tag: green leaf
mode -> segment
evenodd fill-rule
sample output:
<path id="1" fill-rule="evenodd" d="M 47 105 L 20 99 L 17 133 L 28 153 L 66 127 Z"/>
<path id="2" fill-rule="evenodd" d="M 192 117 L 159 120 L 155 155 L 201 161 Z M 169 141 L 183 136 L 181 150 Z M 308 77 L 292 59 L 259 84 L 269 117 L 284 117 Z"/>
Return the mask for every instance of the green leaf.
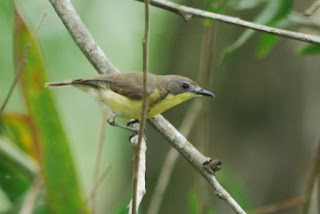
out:
<path id="1" fill-rule="evenodd" d="M 301 55 L 311 55 L 320 54 L 320 46 L 318 45 L 313 44 L 309 44 L 298 50 L 298 54 Z"/>
<path id="2" fill-rule="evenodd" d="M 48 205 L 52 213 L 78 213 L 82 206 L 83 199 L 70 150 L 68 145 L 68 141 L 62 126 L 59 115 L 56 108 L 56 105 L 49 90 L 43 87 L 47 79 L 38 41 L 34 41 L 27 56 L 27 62 L 24 68 L 23 74 L 21 78 L 21 86 L 27 109 L 32 125 L 38 133 L 38 140 L 36 143 L 36 148 L 38 152 L 41 167 L 41 171 L 43 175 L 46 189 Z M 17 71 L 21 64 L 28 43 L 31 39 L 31 34 L 21 17 L 15 9 L 14 49 L 14 60 Z"/>
<path id="3" fill-rule="evenodd" d="M 260 58 L 266 57 L 280 40 L 281 39 L 277 36 L 270 34 L 263 34 L 259 40 L 258 43 L 256 50 L 256 55 Z M 286 17 L 282 19 L 275 24 L 275 27 L 282 28 L 287 28 L 291 26 L 292 26 L 293 23 L 291 21 L 288 17 Z"/>
<path id="4" fill-rule="evenodd" d="M 287 16 L 291 10 L 293 5 L 293 0 L 269 0 L 265 7 L 264 8 L 254 20 L 253 22 L 272 26 Z M 254 35 L 255 31 L 251 30 L 245 30 L 243 33 L 236 41 L 226 48 L 224 52 L 222 53 L 221 60 L 222 61 L 232 53 L 242 46 L 247 41 Z"/>

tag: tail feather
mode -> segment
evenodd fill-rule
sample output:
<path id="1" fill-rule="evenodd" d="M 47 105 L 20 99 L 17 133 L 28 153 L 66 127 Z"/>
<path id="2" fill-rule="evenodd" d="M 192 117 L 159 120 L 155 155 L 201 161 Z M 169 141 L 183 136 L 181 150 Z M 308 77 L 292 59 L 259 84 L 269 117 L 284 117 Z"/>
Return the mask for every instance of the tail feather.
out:
<path id="1" fill-rule="evenodd" d="M 53 82 L 45 83 L 45 87 L 50 87 L 48 88 L 53 87 L 59 87 L 72 85 L 74 84 L 74 80 L 64 80 L 66 81 Z"/>

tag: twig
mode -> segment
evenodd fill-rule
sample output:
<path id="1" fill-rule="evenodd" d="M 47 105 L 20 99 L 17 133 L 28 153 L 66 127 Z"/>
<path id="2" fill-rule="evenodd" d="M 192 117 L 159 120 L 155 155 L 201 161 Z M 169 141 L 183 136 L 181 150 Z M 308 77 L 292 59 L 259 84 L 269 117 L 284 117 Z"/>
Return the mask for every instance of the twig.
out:
<path id="1" fill-rule="evenodd" d="M 0 117 L 3 112 L 9 100 L 14 89 L 24 70 L 24 68 L 26 64 L 28 55 L 31 48 L 38 32 L 40 29 L 41 25 L 42 25 L 47 14 L 48 13 L 44 12 L 41 17 L 39 22 L 29 41 L 26 46 L 25 49 L 22 60 L 17 73 L 14 80 L 11 85 L 7 95 L 1 107 L 0 108 Z"/>
<path id="2" fill-rule="evenodd" d="M 298 197 L 292 198 L 281 202 L 268 205 L 261 207 L 247 212 L 250 214 L 263 214 L 272 213 L 287 209 L 295 207 L 300 205 L 305 202 L 305 198 L 306 199 L 304 196 L 300 196 Z"/>
<path id="3" fill-rule="evenodd" d="M 42 185 L 43 185 L 43 182 L 40 176 L 38 176 L 34 181 L 33 185 L 31 187 L 26 195 L 24 200 L 23 203 L 22 207 L 19 212 L 19 214 L 32 214 L 34 209 L 35 201 L 36 203 L 37 196 L 40 190 Z"/>
<path id="4" fill-rule="evenodd" d="M 161 205 L 164 193 L 167 187 L 174 168 L 177 160 L 179 156 L 179 154 L 174 147 L 171 147 L 166 157 L 162 167 L 156 184 L 155 189 L 150 201 L 149 206 L 146 213 L 153 214 L 157 214 Z M 188 137 L 192 127 L 200 112 L 201 107 L 203 103 L 199 100 L 195 100 L 189 108 L 184 119 L 181 123 L 179 130 L 184 136 Z"/>
<path id="5" fill-rule="evenodd" d="M 135 148 L 138 146 L 138 139 L 139 137 L 140 136 L 136 135 L 132 137 L 131 136 L 130 141 L 131 143 L 135 152 L 139 152 L 139 154 L 135 154 L 135 156 L 139 156 L 139 161 L 138 163 L 134 163 L 134 166 L 139 165 L 138 170 L 139 171 L 134 172 L 136 177 L 136 191 L 135 195 L 132 199 L 129 204 L 128 206 L 129 214 L 132 214 L 133 212 L 137 213 L 138 209 L 143 197 L 146 192 L 145 184 L 146 160 L 146 152 L 147 148 L 146 143 L 146 139 L 144 136 L 141 142 L 140 147 L 139 149 Z M 136 123 L 131 125 L 134 126 L 132 127 L 139 128 L 139 123 Z M 135 196 L 136 201 L 134 203 L 133 200 Z M 136 203 L 134 208 L 133 204 Z"/>
<path id="6" fill-rule="evenodd" d="M 39 167 L 34 159 L 22 151 L 16 146 L 12 143 L 10 142 L 6 139 L 2 137 L 0 137 L 0 152 L 1 162 L 6 161 L 14 166 L 31 180 L 32 179 L 39 173 Z"/>
<path id="7" fill-rule="evenodd" d="M 288 17 L 290 21 L 294 23 L 295 25 L 299 27 L 303 27 L 310 28 L 310 29 L 319 31 L 320 30 L 320 26 L 319 22 L 311 18 L 306 17 L 299 13 L 294 11 L 292 11 L 289 15 Z"/>
<path id="8" fill-rule="evenodd" d="M 117 69 L 107 69 L 111 67 L 114 67 L 104 54 L 100 54 L 101 50 L 95 42 L 77 14 L 76 13 L 73 6 L 69 0 L 49 0 L 59 16 L 61 20 L 65 23 L 65 25 L 68 30 L 73 36 L 76 43 L 81 49 L 84 52 L 91 52 L 89 53 L 84 53 L 91 63 L 92 62 L 91 55 L 95 58 L 99 58 L 99 60 L 95 61 L 97 69 L 102 68 L 98 71 L 117 72 Z M 179 148 L 180 143 L 174 139 L 179 139 L 185 142 L 186 140 L 173 126 L 160 115 L 155 118 L 151 119 L 151 123 L 155 126 L 159 126 L 160 133 L 167 135 L 170 133 L 170 139 L 168 136 L 170 143 L 174 144 L 177 150 L 184 154 L 183 155 L 193 166 L 197 168 L 202 175 L 221 197 L 226 200 L 233 209 L 238 213 L 245 213 L 242 209 L 237 203 L 221 186 L 214 176 L 203 169 L 202 163 L 206 161 L 210 161 L 210 158 L 205 157 L 201 154 L 194 154 L 195 148 L 189 143 L 188 149 L 184 148 Z M 92 48 L 91 50 L 86 50 L 87 44 L 78 40 L 82 40 L 81 39 L 85 41 L 89 40 Z M 86 32 L 82 34 L 78 33 L 83 31 Z M 78 27 L 82 28 L 81 30 L 77 29 Z M 68 11 L 72 11 L 69 13 Z"/>
<path id="9" fill-rule="evenodd" d="M 70 0 L 49 0 L 56 12 L 74 40 L 77 44 L 80 49 L 90 62 L 95 68 L 99 73 L 105 73 L 120 72 L 118 70 L 105 55 L 99 46 L 98 46 L 90 33 L 75 10 Z"/>
<path id="10" fill-rule="evenodd" d="M 94 186 L 96 182 L 97 184 L 97 181 L 99 173 L 101 156 L 103 145 L 104 140 L 105 136 L 105 128 L 107 117 L 107 112 L 104 110 L 102 110 L 101 115 L 101 119 L 99 127 L 99 138 L 98 143 L 96 160 L 95 164 L 94 175 Z M 92 206 L 92 214 L 96 213 L 95 212 L 95 199 L 96 194 L 93 194 L 91 202 Z"/>
<path id="11" fill-rule="evenodd" d="M 317 176 L 319 176 L 320 164 L 320 139 L 319 137 L 318 143 L 318 147 L 317 152 L 315 155 L 308 178 L 308 179 L 305 192 L 305 201 L 302 208 L 302 213 L 305 214 L 308 212 L 309 205 L 311 196 L 315 181 Z"/>
<path id="12" fill-rule="evenodd" d="M 314 4 L 311 4 L 311 5 L 304 13 L 305 16 L 312 16 L 320 7 L 320 0 L 317 0 L 312 3 Z"/>
<path id="13" fill-rule="evenodd" d="M 111 167 L 108 163 L 102 172 L 102 174 L 97 178 L 95 183 L 89 195 L 85 201 L 83 203 L 79 213 L 81 214 L 85 212 L 85 208 L 87 203 L 91 200 L 92 200 L 92 197 L 94 197 L 96 193 L 96 192 L 102 183 L 109 171 L 110 171 Z"/>
<path id="14" fill-rule="evenodd" d="M 210 84 L 210 78 L 212 67 L 213 52 L 212 47 L 214 35 L 214 24 L 204 25 L 204 32 L 202 48 L 200 67 L 200 85 L 205 88 L 209 88 Z M 209 108 L 209 104 L 207 99 L 203 99 L 199 100 L 203 103 L 201 106 L 201 111 L 198 122 L 197 131 L 197 148 L 201 151 L 208 151 L 209 144 L 213 144 L 210 141 L 210 129 Z M 198 213 L 207 213 L 209 208 L 210 199 L 209 195 L 209 191 L 204 181 L 198 176 L 195 181 L 196 188 L 199 194 L 200 200 L 203 202 L 199 204 Z"/>
<path id="15" fill-rule="evenodd" d="M 218 21 L 248 28 L 258 31 L 272 34 L 287 38 L 305 42 L 320 45 L 320 37 L 308 34 L 285 30 L 267 26 L 243 20 L 239 18 L 234 17 L 215 13 L 202 10 L 177 4 L 166 0 L 150 0 L 150 4 L 157 7 L 173 12 L 181 16 L 188 21 L 193 17 L 198 17 L 212 19 Z M 135 1 L 143 2 L 143 0 L 137 0 Z"/>
<path id="16" fill-rule="evenodd" d="M 142 139 L 144 135 L 145 124 L 146 120 L 146 114 L 148 102 L 147 85 L 148 62 L 148 54 L 149 32 L 149 0 L 145 0 L 145 35 L 143 43 L 143 94 L 142 107 L 140 123 L 138 136 L 138 140 L 137 145 L 133 148 L 135 148 L 135 156 L 133 178 L 133 185 L 132 206 L 131 213 L 136 214 L 138 210 L 138 180 L 140 164 L 140 152 Z"/>
<path id="17" fill-rule="evenodd" d="M 221 199 L 225 200 L 236 213 L 246 213 L 239 205 L 221 185 L 217 180 L 213 172 L 215 170 L 211 168 L 206 168 L 205 165 L 211 165 L 212 160 L 208 157 L 207 157 L 202 154 L 180 133 L 170 124 L 165 119 L 162 115 L 158 115 L 153 118 L 149 119 L 150 123 L 167 139 L 172 146 L 176 148 L 183 157 L 199 172 L 214 190 L 216 195 L 218 195 Z"/>

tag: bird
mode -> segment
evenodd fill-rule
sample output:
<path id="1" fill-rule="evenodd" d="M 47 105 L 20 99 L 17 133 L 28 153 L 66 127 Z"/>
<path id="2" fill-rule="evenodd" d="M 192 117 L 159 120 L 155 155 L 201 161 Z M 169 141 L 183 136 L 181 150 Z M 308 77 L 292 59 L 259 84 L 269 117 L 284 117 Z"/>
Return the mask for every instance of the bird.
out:
<path id="1" fill-rule="evenodd" d="M 140 119 L 141 117 L 143 98 L 143 72 L 132 72 L 130 73 L 119 73 L 101 74 L 86 78 L 81 79 L 67 80 L 56 82 L 50 82 L 45 84 L 45 87 L 50 87 L 73 86 L 95 97 L 109 113 L 107 121 L 110 125 L 119 127 L 133 131 L 137 131 L 132 128 L 116 123 L 115 118 Z M 178 75 L 157 75 L 147 72 L 147 93 L 148 101 L 146 113 L 146 118 L 151 118 L 181 103 L 194 97 L 201 96 L 216 97 L 213 93 L 200 87 L 196 82 L 186 77 Z"/>

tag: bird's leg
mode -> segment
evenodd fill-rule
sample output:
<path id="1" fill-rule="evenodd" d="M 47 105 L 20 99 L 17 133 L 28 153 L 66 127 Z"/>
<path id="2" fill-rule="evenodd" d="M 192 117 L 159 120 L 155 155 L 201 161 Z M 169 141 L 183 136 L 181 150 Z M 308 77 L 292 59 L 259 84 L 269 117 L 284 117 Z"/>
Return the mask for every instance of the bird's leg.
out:
<path id="1" fill-rule="evenodd" d="M 137 134 L 138 132 L 138 130 L 134 128 L 122 125 L 115 122 L 115 116 L 117 116 L 113 113 L 111 113 L 107 121 L 111 126 L 113 126 L 125 129 L 133 132 Z"/>

